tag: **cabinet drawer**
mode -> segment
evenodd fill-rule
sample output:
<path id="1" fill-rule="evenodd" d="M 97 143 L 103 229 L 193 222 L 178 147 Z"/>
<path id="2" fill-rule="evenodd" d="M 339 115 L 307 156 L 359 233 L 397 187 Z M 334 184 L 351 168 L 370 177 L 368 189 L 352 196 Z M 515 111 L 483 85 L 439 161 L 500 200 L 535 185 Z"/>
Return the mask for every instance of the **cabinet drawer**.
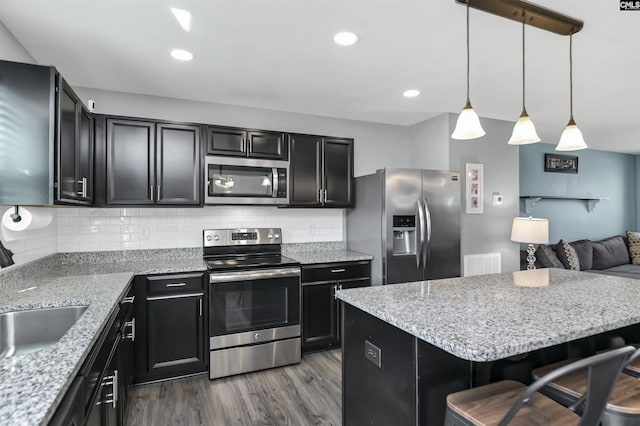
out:
<path id="1" fill-rule="evenodd" d="M 204 273 L 200 273 L 151 276 L 146 277 L 148 295 L 155 295 L 171 293 L 194 292 L 201 292 L 204 288 Z"/>
<path id="2" fill-rule="evenodd" d="M 335 281 L 357 278 L 365 278 L 370 276 L 370 266 L 368 261 L 362 262 L 337 263 L 329 264 L 325 264 L 310 266 L 302 266 L 302 282 Z"/>

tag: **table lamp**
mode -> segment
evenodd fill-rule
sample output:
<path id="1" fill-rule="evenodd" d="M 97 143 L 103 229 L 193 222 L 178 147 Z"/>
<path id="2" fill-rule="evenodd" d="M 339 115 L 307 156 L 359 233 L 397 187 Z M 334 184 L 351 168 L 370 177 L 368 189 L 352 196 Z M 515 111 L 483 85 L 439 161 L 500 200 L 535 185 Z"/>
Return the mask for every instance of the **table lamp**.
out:
<path id="1" fill-rule="evenodd" d="M 528 243 L 527 253 L 528 253 L 527 259 L 528 263 L 527 270 L 535 270 L 535 260 L 536 262 L 534 244 L 544 244 L 548 243 L 548 219 L 528 217 L 529 218 L 515 217 L 512 224 L 511 239 L 513 242 Z"/>

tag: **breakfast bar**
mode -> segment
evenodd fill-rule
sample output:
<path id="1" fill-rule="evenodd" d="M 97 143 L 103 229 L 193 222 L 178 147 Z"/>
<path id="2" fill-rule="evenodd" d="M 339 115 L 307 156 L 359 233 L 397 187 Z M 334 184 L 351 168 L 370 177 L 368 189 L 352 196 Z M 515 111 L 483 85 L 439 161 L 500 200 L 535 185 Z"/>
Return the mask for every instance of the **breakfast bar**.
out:
<path id="1" fill-rule="evenodd" d="M 528 271 L 390 285 L 337 291 L 337 298 L 343 301 L 343 425 L 378 424 L 409 424 L 420 425 L 443 424 L 446 394 L 486 383 L 490 380 L 492 366 L 505 360 L 518 360 L 534 354 L 555 349 L 566 353 L 595 336 L 618 335 L 638 342 L 636 324 L 640 323 L 640 287 L 637 280 L 558 269 L 538 270 L 536 276 L 527 275 Z"/>

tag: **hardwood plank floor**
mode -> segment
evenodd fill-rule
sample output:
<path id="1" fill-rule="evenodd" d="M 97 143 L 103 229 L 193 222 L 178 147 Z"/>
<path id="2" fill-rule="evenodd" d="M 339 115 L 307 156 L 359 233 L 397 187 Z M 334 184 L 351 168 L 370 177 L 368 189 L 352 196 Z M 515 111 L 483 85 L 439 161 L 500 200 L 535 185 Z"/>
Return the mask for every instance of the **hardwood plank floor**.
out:
<path id="1" fill-rule="evenodd" d="M 304 355 L 300 364 L 210 381 L 207 376 L 201 376 L 136 387 L 132 389 L 125 425 L 280 425 L 341 425 L 341 350 Z"/>

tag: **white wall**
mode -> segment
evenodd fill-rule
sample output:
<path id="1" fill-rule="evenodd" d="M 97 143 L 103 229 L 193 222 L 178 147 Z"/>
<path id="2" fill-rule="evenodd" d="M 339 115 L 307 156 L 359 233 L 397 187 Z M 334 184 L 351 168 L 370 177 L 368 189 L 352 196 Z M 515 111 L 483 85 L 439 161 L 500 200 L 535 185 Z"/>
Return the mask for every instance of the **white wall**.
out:
<path id="1" fill-rule="evenodd" d="M 406 167 L 408 163 L 409 131 L 407 127 L 325 117 L 205 102 L 178 99 L 75 87 L 76 92 L 85 102 L 90 99 L 96 101 L 96 113 L 120 115 L 229 126 L 333 136 L 350 137 L 355 139 L 355 176 L 367 174 L 384 167 Z"/>
<path id="2" fill-rule="evenodd" d="M 283 243 L 292 243 L 327 241 L 342 241 L 344 232 L 344 211 L 340 209 L 279 209 L 275 207 L 245 207 L 232 206 L 228 207 L 182 208 L 57 208 L 57 252 L 64 252 L 188 247 L 202 247 L 202 230 L 210 228 L 260 227 L 273 227 L 282 228 Z"/>

